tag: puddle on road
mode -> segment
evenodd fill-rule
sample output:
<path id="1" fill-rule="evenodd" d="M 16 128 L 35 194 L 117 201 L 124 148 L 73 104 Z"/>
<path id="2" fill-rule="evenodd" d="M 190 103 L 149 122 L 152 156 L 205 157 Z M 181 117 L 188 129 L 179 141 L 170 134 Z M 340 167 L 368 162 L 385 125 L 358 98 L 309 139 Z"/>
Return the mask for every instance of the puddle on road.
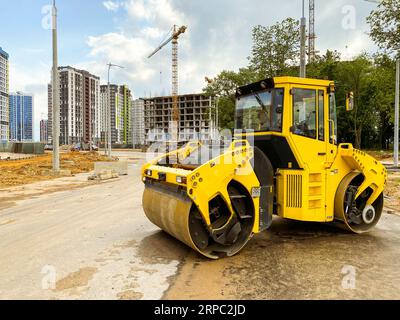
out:
<path id="1" fill-rule="evenodd" d="M 163 232 L 151 233 L 141 241 L 133 240 L 117 244 L 99 253 L 91 268 L 83 268 L 59 281 L 56 288 L 57 298 L 79 297 L 79 299 L 107 299 L 136 300 L 161 299 L 164 293 L 170 287 L 170 279 L 176 275 L 180 262 L 189 250 L 185 246 L 170 240 Z"/>
<path id="2" fill-rule="evenodd" d="M 133 290 L 128 290 L 123 292 L 122 292 L 117 295 L 119 300 L 140 300 L 143 298 L 143 294 L 135 291 Z"/>
<path id="3" fill-rule="evenodd" d="M 167 264 L 173 261 L 177 261 L 181 262 L 188 254 L 191 250 L 187 246 L 163 231 L 157 231 L 157 232 L 147 237 L 142 240 L 138 249 L 138 254 L 144 263 L 148 264 L 159 263 L 163 264 L 163 263 Z"/>
<path id="4" fill-rule="evenodd" d="M 187 258 L 181 267 L 179 274 L 164 298 L 169 299 L 347 299 L 362 298 L 373 299 L 399 296 L 398 288 L 400 284 L 400 262 L 397 258 L 400 253 L 400 236 L 377 228 L 368 234 L 356 235 L 330 225 L 299 222 L 280 219 L 276 219 L 270 230 L 257 235 L 251 240 L 243 251 L 234 257 L 213 261 L 203 259 L 193 252 Z M 357 290 L 342 290 L 343 266 L 353 266 L 357 271 Z M 382 220 L 382 228 L 389 222 Z"/>
<path id="5" fill-rule="evenodd" d="M 73 287 L 78 287 L 79 299 L 119 299 L 124 300 L 149 299 L 320 299 L 385 298 L 399 296 L 400 268 L 398 258 L 400 251 L 400 234 L 385 231 L 385 227 L 395 225 L 392 216 L 385 216 L 380 227 L 365 235 L 355 235 L 325 224 L 316 224 L 277 219 L 270 230 L 255 236 L 241 253 L 233 257 L 214 261 L 206 259 L 176 239 L 161 231 L 146 233 L 141 241 L 128 241 L 115 245 L 100 253 L 91 268 L 72 274 L 57 283 L 57 288 L 70 288 L 70 295 L 74 294 Z M 342 270 L 345 265 L 355 266 L 357 273 L 357 290 L 344 291 L 341 285 L 343 277 Z M 142 238 L 136 234 L 136 239 Z"/>
<path id="6" fill-rule="evenodd" d="M 87 286 L 89 282 L 93 277 L 94 275 L 98 270 L 97 268 L 87 267 L 83 268 L 76 272 L 70 274 L 56 283 L 56 291 L 62 291 L 71 289 L 75 289 L 81 287 Z"/>

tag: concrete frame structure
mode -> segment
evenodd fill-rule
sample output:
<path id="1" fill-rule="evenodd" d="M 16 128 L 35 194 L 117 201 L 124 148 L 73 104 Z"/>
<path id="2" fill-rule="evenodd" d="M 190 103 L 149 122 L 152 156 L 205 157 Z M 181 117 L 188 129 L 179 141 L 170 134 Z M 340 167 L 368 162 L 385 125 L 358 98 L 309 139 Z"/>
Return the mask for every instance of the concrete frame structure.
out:
<path id="1" fill-rule="evenodd" d="M 9 140 L 13 142 L 33 142 L 33 121 L 34 103 L 34 99 L 33 95 L 19 92 L 9 94 Z"/>
<path id="2" fill-rule="evenodd" d="M 9 56 L 7 52 L 5 52 L 0 46 L 0 141 L 9 141 Z"/>
<path id="3" fill-rule="evenodd" d="M 100 96 L 99 86 L 100 78 L 84 70 L 80 70 L 69 66 L 64 67 L 59 67 L 60 87 L 60 145 L 68 145 L 80 142 L 88 143 L 90 142 L 97 143 L 100 139 L 100 132 L 98 129 L 99 94 Z M 52 93 L 51 95 L 52 86 L 49 84 L 48 101 L 48 124 L 49 140 L 52 140 L 51 136 L 53 120 L 52 115 Z"/>
<path id="4" fill-rule="evenodd" d="M 110 84 L 110 91 L 111 115 L 111 138 L 112 144 L 128 145 L 132 145 L 132 125 L 131 121 L 132 99 L 132 94 L 130 89 L 125 85 L 120 85 Z M 106 118 L 108 105 L 108 85 L 100 85 L 100 97 L 99 118 L 98 129 L 100 133 L 101 141 L 105 142 L 105 133 L 108 131 Z"/>
<path id="5" fill-rule="evenodd" d="M 215 134 L 215 97 L 208 97 L 203 94 L 188 94 L 178 96 L 180 116 L 180 120 L 178 128 L 178 133 L 179 141 L 188 141 L 193 140 L 208 141 L 213 139 Z M 148 145 L 152 143 L 167 141 L 171 139 L 171 135 L 168 131 L 172 113 L 172 109 L 173 99 L 171 95 L 166 97 L 162 97 L 148 98 L 144 99 L 145 127 L 145 144 Z"/>

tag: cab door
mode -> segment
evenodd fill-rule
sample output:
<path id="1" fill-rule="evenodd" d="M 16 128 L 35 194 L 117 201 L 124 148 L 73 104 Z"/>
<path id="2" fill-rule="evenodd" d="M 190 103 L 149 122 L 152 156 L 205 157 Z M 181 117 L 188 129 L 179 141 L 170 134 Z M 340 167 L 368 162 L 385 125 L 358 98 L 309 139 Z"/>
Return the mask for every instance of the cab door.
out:
<path id="1" fill-rule="evenodd" d="M 327 115 L 326 98 L 326 89 L 322 87 L 321 88 L 302 86 L 292 88 L 292 119 L 291 136 L 298 154 L 305 166 L 305 177 L 302 178 L 307 182 L 304 187 L 303 192 L 305 193 L 303 197 L 304 201 L 303 208 L 307 213 L 307 217 L 309 221 L 326 221 L 325 193 L 327 152 L 327 134 L 325 120 Z"/>
<path id="2" fill-rule="evenodd" d="M 326 130 L 327 137 L 326 141 L 327 145 L 327 165 L 330 169 L 335 159 L 338 151 L 337 142 L 337 135 L 338 135 L 337 131 L 338 127 L 337 120 L 337 112 L 335 96 L 335 92 L 330 92 L 325 100 L 328 107 L 326 111 L 326 117 L 327 121 Z"/>

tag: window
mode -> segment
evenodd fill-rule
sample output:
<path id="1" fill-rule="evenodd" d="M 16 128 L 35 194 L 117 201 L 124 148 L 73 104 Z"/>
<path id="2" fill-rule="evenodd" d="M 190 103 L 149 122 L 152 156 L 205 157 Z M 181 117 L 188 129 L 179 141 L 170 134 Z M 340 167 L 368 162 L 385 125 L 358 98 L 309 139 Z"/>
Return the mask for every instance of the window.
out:
<path id="1" fill-rule="evenodd" d="M 282 126 L 283 102 L 284 89 L 274 89 L 241 97 L 237 100 L 236 109 L 236 129 L 260 131 L 269 131 L 282 132 Z"/>
<path id="2" fill-rule="evenodd" d="M 293 132 L 298 135 L 316 139 L 316 91 L 308 89 L 293 89 Z"/>
<path id="3" fill-rule="evenodd" d="M 319 134 L 318 135 L 318 139 L 321 141 L 325 141 L 325 128 L 324 103 L 324 92 L 320 90 L 318 93 L 318 98 L 319 96 L 318 103 L 318 130 Z"/>
<path id="4" fill-rule="evenodd" d="M 330 143 L 333 144 L 337 144 L 337 118 L 336 105 L 335 94 L 331 93 L 329 97 L 329 111 L 330 109 L 329 133 Z"/>

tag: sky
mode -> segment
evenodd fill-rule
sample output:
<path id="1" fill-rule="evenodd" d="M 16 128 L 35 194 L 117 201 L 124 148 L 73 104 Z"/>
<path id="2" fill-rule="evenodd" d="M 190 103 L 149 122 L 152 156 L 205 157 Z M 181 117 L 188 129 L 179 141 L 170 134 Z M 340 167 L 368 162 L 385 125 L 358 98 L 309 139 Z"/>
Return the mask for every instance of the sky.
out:
<path id="1" fill-rule="evenodd" d="M 259 24 L 267 26 L 289 17 L 301 18 L 301 0 L 114 0 L 57 0 L 59 37 L 59 66 L 68 65 L 86 70 L 100 77 L 102 85 L 106 83 L 108 62 L 124 66 L 123 70 L 113 69 L 110 81 L 117 84 L 127 84 L 133 91 L 135 98 L 147 96 L 168 95 L 171 91 L 171 45 L 167 46 L 151 59 L 146 58 L 165 38 L 173 25 L 185 25 L 189 28 L 179 41 L 179 90 L 181 94 L 200 92 L 205 85 L 205 77 L 213 77 L 223 70 L 237 70 L 248 65 L 252 42 L 251 33 L 253 27 Z M 0 20 L 2 24 L 0 31 L 0 45 L 10 56 L 10 92 L 21 91 L 34 94 L 34 138 L 39 139 L 39 120 L 47 118 L 47 85 L 50 80 L 52 57 L 49 0 L 0 0 Z M 368 36 L 366 18 L 377 5 L 363 0 L 316 0 L 316 47 L 322 54 L 328 49 L 341 51 L 345 60 L 363 52 L 372 52 L 377 49 Z"/>

